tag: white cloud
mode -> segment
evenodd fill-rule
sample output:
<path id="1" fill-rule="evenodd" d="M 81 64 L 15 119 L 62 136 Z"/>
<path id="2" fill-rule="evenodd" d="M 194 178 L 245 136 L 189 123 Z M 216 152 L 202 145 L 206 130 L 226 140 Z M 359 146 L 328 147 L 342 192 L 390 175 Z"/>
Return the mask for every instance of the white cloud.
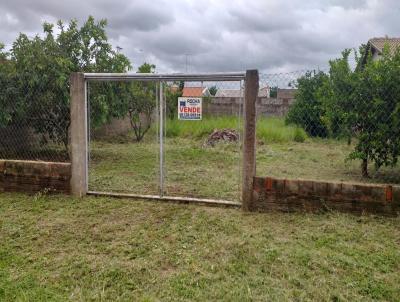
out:
<path id="1" fill-rule="evenodd" d="M 202 1 L 132 0 L 128 1 L 120 0 L 109 1 L 105 0 L 71 0 L 63 2 L 47 0 L 14 0 L 0 3 L 0 39 L 9 46 L 20 31 L 31 35 L 40 32 L 43 20 L 54 21 L 58 19 L 68 20 L 75 18 L 82 22 L 89 14 L 97 18 L 107 18 L 109 22 L 108 33 L 114 46 L 120 46 L 136 66 L 144 61 L 155 63 L 161 72 L 184 71 L 187 56 L 190 63 L 190 71 L 216 71 L 239 70 L 247 68 L 258 68 L 263 71 L 278 72 L 326 66 L 328 59 L 339 56 L 342 49 L 355 47 L 375 36 L 400 36 L 397 19 L 400 12 L 400 4 L 395 0 L 313 0 L 309 1 L 297 0 L 206 0 Z"/>

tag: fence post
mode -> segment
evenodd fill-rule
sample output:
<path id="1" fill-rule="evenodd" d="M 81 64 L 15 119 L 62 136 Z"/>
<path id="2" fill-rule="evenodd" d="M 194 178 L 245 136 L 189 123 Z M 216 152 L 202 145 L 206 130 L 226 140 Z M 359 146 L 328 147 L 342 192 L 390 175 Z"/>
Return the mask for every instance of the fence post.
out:
<path id="1" fill-rule="evenodd" d="M 86 85 L 83 72 L 73 72 L 70 77 L 70 94 L 71 130 L 71 192 L 74 196 L 81 197 L 87 194 L 87 152 L 88 148 L 87 131 L 87 108 L 86 89 Z"/>
<path id="2" fill-rule="evenodd" d="M 256 173 L 256 100 L 258 95 L 259 85 L 259 77 L 258 70 L 247 70 L 246 72 L 244 98 L 244 130 L 243 153 L 243 168 L 242 191 L 242 206 L 243 210 L 247 211 L 251 209 L 253 196 L 253 179 Z"/>

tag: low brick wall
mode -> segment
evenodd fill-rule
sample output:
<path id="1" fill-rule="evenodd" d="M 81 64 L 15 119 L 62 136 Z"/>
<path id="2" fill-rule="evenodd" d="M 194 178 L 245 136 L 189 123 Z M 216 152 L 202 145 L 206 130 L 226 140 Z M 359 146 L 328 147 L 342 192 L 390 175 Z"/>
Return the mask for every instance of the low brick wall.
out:
<path id="1" fill-rule="evenodd" d="M 269 177 L 255 177 L 254 179 L 252 211 L 268 211 L 272 210 L 287 211 L 318 211 L 331 209 L 343 212 L 361 213 L 365 212 L 392 215 L 398 215 L 400 208 L 400 186 L 341 183 L 304 180 L 299 179 L 295 180 L 281 179 Z"/>
<path id="2" fill-rule="evenodd" d="M 0 160 L 0 192 L 28 192 L 32 193 L 47 189 L 51 192 L 70 193 L 70 188 L 71 168 L 70 163 L 44 162 L 32 161 L 8 160 Z"/>

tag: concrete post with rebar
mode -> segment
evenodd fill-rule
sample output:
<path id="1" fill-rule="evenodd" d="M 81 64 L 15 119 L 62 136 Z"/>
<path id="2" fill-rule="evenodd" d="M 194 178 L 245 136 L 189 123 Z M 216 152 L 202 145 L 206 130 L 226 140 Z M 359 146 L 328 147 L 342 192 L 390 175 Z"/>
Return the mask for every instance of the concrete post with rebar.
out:
<path id="1" fill-rule="evenodd" d="M 71 192 L 74 196 L 81 197 L 87 194 L 87 190 L 88 173 L 87 169 L 88 165 L 87 160 L 88 139 L 87 122 L 87 110 L 86 87 L 84 73 L 72 73 L 70 77 L 70 100 L 71 122 L 71 152 L 70 150 L 71 157 Z"/>
<path id="2" fill-rule="evenodd" d="M 259 87 L 259 77 L 258 70 L 247 70 L 245 80 L 244 105 L 244 124 L 243 157 L 242 199 L 242 206 L 243 210 L 248 211 L 252 209 L 253 193 L 253 181 L 256 174 L 256 103 Z"/>

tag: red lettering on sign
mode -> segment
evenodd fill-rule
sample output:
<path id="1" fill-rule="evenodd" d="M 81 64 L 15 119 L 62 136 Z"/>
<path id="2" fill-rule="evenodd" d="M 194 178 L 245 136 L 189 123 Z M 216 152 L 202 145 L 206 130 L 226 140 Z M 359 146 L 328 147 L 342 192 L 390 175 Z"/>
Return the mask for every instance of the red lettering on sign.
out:
<path id="1" fill-rule="evenodd" d="M 201 113 L 201 108 L 197 107 L 179 107 L 179 109 L 180 113 L 184 112 L 185 113 Z"/>

